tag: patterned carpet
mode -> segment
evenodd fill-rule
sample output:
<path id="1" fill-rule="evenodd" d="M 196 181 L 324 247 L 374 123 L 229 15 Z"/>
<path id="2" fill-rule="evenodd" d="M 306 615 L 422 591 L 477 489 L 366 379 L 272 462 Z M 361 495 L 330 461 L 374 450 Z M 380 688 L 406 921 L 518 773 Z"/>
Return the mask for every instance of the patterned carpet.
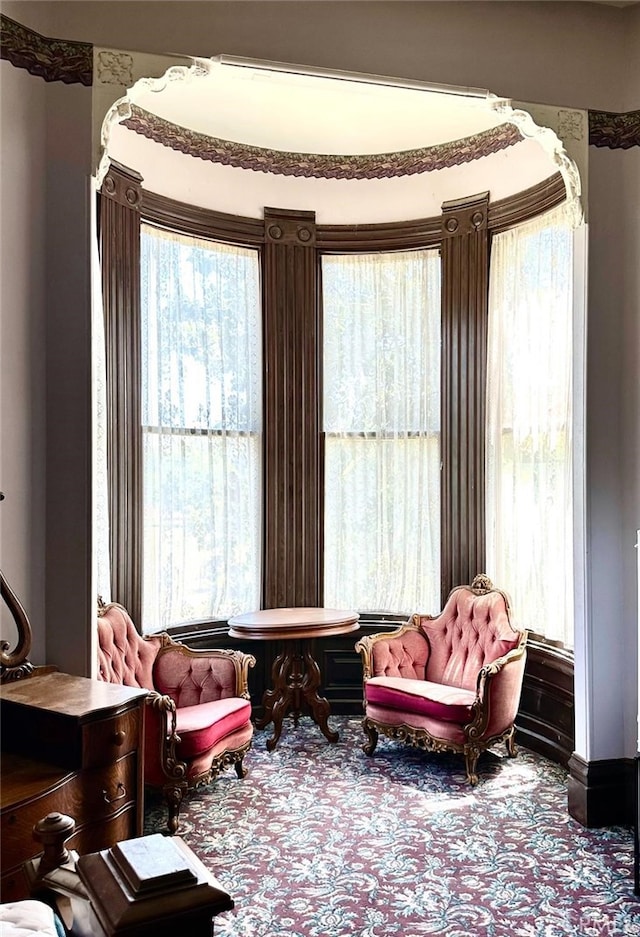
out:
<path id="1" fill-rule="evenodd" d="M 523 748 L 515 760 L 508 759 L 502 745 L 480 757 L 480 782 L 474 790 L 465 783 L 462 758 L 425 753 L 381 739 L 372 759 L 360 750 L 364 738 L 358 717 L 333 717 L 330 723 L 342 733 L 338 744 L 330 745 L 307 717 L 296 730 L 287 721 L 277 749 L 270 755 L 264 747 L 268 732 L 258 732 L 245 762 L 250 774 L 241 782 L 231 769 L 210 786 L 191 793 L 182 810 L 179 832 L 235 900 L 235 909 L 215 919 L 215 937 L 422 937 L 428 935 L 499 937 L 608 937 L 640 934 L 640 901 L 633 893 L 633 834 L 626 826 L 587 831 L 567 815 L 566 771 Z M 145 833 L 163 831 L 164 812 L 157 800 L 148 799 Z"/>

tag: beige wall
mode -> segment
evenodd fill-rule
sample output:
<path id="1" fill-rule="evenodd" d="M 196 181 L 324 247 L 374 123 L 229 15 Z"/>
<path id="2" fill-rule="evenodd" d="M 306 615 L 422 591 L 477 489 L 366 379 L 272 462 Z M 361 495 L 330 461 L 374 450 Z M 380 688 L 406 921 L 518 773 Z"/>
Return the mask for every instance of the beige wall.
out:
<path id="1" fill-rule="evenodd" d="M 588 583 L 590 606 L 592 693 L 591 739 L 598 758 L 617 757 L 621 730 L 628 756 L 637 736 L 635 653 L 637 645 L 637 612 L 635 531 L 640 521 L 640 281 L 637 270 L 640 253 L 640 148 L 613 150 L 590 147 L 589 176 L 590 207 L 587 372 L 587 411 Z M 612 687 L 622 688 L 623 692 L 612 692 Z"/>
<path id="2" fill-rule="evenodd" d="M 204 55 L 227 53 L 485 88 L 514 99 L 572 107 L 621 111 L 639 107 L 640 78 L 634 65 L 640 45 L 640 10 L 577 2 L 374 2 L 111 2 L 4 3 L 2 12 L 46 34 L 120 49 Z M 579 754 L 590 759 L 627 756 L 635 752 L 637 701 L 637 604 L 632 530 L 640 521 L 638 437 L 638 330 L 640 234 L 638 216 L 639 147 L 627 152 L 591 149 L 589 174 L 590 248 L 588 349 L 587 538 L 589 628 L 579 665 L 586 676 L 584 735 Z M 42 185 L 41 158 L 29 152 L 42 142 L 42 100 L 47 105 L 47 216 L 37 199 L 28 221 L 22 220 L 23 243 L 9 272 L 14 329 L 24 314 L 39 327 L 47 319 L 46 371 L 47 379 L 47 656 L 68 667 L 67 647 L 79 672 L 86 663 L 86 617 L 92 605 L 87 569 L 89 548 L 87 479 L 90 453 L 87 402 L 89 383 L 88 341 L 86 188 L 91 119 L 88 89 L 45 84 L 23 73 L 10 77 L 21 101 L 20 145 L 28 155 L 16 171 L 17 185 L 2 183 L 10 217 L 18 217 L 25 188 Z M 16 572 L 34 606 L 42 608 L 41 581 L 25 570 L 33 554 L 43 556 L 42 529 L 32 531 L 25 501 L 23 518 L 14 517 L 5 542 L 16 537 L 22 544 Z M 24 271 L 28 264 L 42 277 L 45 260 L 32 236 L 41 220 L 48 225 L 47 302 L 26 303 Z M 16 475 L 31 461 L 28 439 L 22 426 L 16 450 L 3 463 Z M 17 396 L 32 362 L 26 353 L 8 382 Z M 44 385 L 41 381 L 33 390 L 30 411 L 42 421 Z M 42 506 L 43 482 L 39 473 L 28 486 L 35 503 Z M 2 61 L 2 78 L 13 67 Z M 3 102 L 3 163 L 6 108 Z M 62 212 L 64 225 L 53 224 Z"/>
<path id="3" fill-rule="evenodd" d="M 45 234 L 43 206 L 46 198 L 46 156 L 45 85 L 4 61 L 0 63 L 0 118 L 2 130 L 2 153 L 0 163 L 0 246 L 2 267 L 0 279 L 0 487 L 6 498 L 0 505 L 0 567 L 34 624 L 33 658 L 44 659 L 45 586 L 45 386 Z M 16 637 L 13 621 L 0 602 L 1 634 L 12 644 Z"/>
<path id="4" fill-rule="evenodd" d="M 24 2 L 21 23 L 39 14 L 39 7 L 51 8 L 57 35 L 98 45 L 141 51 L 209 56 L 224 53 L 478 87 L 523 100 L 553 103 L 579 108 L 622 110 L 630 65 L 622 51 L 629 51 L 632 8 L 621 9 L 594 3 L 566 2 L 428 2 L 383 2 L 242 0 L 154 2 L 58 2 L 53 3 Z"/>
<path id="5" fill-rule="evenodd" d="M 47 92 L 47 179 L 46 188 L 47 271 L 46 290 L 47 468 L 46 479 L 46 644 L 47 660 L 76 673 L 90 673 L 90 638 L 96 603 L 91 584 L 91 400 L 90 196 L 91 156 L 91 89 L 76 84 L 69 87 L 58 82 L 52 83 Z"/>
<path id="6" fill-rule="evenodd" d="M 0 74 L 2 106 L 2 158 L 0 162 L 2 237 L 2 302 L 0 310 L 1 400 L 0 485 L 7 498 L 0 507 L 0 557 L 3 571 L 25 608 L 34 630 L 33 663 L 53 662 L 74 673 L 88 673 L 92 614 L 90 514 L 90 360 L 88 190 L 91 168 L 91 88 L 40 80 L 2 60 Z M 18 4 L 4 3 L 1 12 L 49 36 L 57 29 L 40 3 L 27 21 Z M 5 611 L 2 618 L 2 634 L 11 640 L 15 631 Z"/>

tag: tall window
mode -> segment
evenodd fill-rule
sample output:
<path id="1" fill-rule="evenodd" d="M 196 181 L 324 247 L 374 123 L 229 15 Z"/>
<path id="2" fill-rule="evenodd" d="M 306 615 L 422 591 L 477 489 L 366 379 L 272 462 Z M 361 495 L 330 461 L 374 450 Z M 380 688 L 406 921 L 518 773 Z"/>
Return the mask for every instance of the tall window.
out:
<path id="1" fill-rule="evenodd" d="M 396 612 L 433 611 L 440 605 L 440 264 L 438 251 L 421 250 L 411 252 L 322 257 L 323 330 L 323 426 L 325 437 L 325 496 L 324 605 Z"/>
<path id="2" fill-rule="evenodd" d="M 223 619 L 235 613 L 260 606 L 261 478 L 261 323 L 258 252 L 169 233 L 145 226 L 141 235 L 141 323 L 143 471 L 143 630 L 150 633 L 184 621 Z"/>
<path id="3" fill-rule="evenodd" d="M 487 419 L 487 571 L 514 597 L 519 623 L 569 647 L 573 646 L 572 335 L 572 227 L 561 208 L 534 221 L 495 236 L 491 253 L 488 346 Z"/>

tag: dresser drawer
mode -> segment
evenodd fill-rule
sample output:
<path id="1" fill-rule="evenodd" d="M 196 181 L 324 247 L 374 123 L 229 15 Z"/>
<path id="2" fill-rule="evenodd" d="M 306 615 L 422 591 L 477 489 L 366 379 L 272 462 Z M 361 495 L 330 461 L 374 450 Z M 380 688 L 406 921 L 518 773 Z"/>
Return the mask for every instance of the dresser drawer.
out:
<path id="1" fill-rule="evenodd" d="M 49 789 L 46 793 L 3 811 L 0 821 L 0 837 L 2 845 L 3 866 L 8 859 L 12 865 L 23 861 L 41 852 L 41 847 L 32 839 L 33 826 L 50 812 L 58 812 L 71 816 L 75 821 L 78 828 L 101 824 L 137 801 L 137 754 L 131 753 L 107 767 L 85 770 L 81 775 L 73 773 L 53 789 Z M 73 847 L 75 837 L 68 842 Z"/>
<path id="2" fill-rule="evenodd" d="M 0 902 L 4 903 L 22 900 L 30 897 L 28 884 L 21 865 L 17 866 L 3 874 L 0 880 Z"/>
<path id="3" fill-rule="evenodd" d="M 90 768 L 109 764 L 127 754 L 136 751 L 140 745 L 141 731 L 141 708 L 137 704 L 132 708 L 108 718 L 84 725 L 82 729 L 82 768 Z"/>
<path id="4" fill-rule="evenodd" d="M 99 851 L 114 845 L 118 842 L 140 835 L 136 823 L 136 811 L 134 805 L 129 804 L 121 811 L 98 824 L 87 826 L 77 832 L 66 843 L 67 848 L 76 850 L 81 855 Z M 3 844 L 3 858 L 2 875 L 0 879 L 0 902 L 10 902 L 26 899 L 31 897 L 27 880 L 23 868 L 23 862 L 41 854 L 41 846 L 35 840 L 31 840 L 30 851 L 19 863 L 11 868 L 5 868 L 4 859 L 5 844 Z M 10 860 L 14 862 L 14 855 Z"/>

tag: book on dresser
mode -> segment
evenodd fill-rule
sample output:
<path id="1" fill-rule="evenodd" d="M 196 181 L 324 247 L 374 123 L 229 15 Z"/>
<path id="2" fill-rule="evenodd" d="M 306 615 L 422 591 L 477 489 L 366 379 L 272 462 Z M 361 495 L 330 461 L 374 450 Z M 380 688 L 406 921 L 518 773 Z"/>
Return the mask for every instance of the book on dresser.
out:
<path id="1" fill-rule="evenodd" d="M 119 841 L 139 836 L 143 833 L 143 739 L 144 701 L 147 691 L 102 682 L 53 671 L 0 685 L 0 718 L 2 726 L 2 752 L 0 804 L 0 845 L 1 857 L 0 900 L 4 902 L 27 897 L 27 884 L 22 872 L 23 862 L 41 853 L 41 847 L 33 838 L 32 831 L 36 822 L 52 811 L 74 816 L 77 829 L 67 845 L 81 854 L 107 848 Z"/>

